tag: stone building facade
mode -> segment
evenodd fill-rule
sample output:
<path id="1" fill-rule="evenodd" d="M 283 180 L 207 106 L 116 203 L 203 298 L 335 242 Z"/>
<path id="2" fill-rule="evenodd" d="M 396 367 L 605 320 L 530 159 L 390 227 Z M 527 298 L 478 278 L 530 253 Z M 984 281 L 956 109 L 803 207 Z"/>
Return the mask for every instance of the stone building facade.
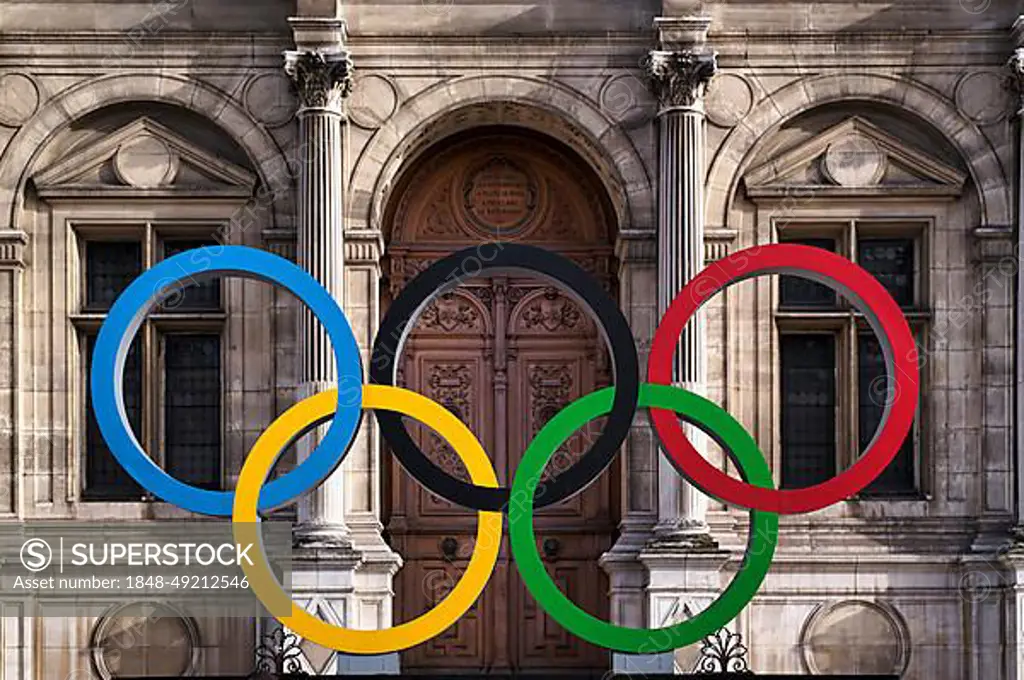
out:
<path id="1" fill-rule="evenodd" d="M 661 310 L 704 263 L 754 245 L 794 240 L 839 252 L 874 272 L 903 307 L 921 344 L 923 389 L 914 432 L 882 479 L 858 497 L 813 514 L 783 517 L 776 560 L 758 596 L 729 628 L 741 634 L 756 672 L 898 672 L 907 678 L 1024 679 L 1024 551 L 1018 552 L 1023 497 L 1021 324 L 1017 320 L 1024 55 L 1024 4 L 991 0 L 799 3 L 582 0 L 522 3 L 181 0 L 116 3 L 30 1 L 0 4 L 0 480 L 0 515 L 8 522 L 30 519 L 162 521 L 183 513 L 141 493 L 111 460 L 90 417 L 85 378 L 91 340 L 118 290 L 139 271 L 173 252 L 217 241 L 263 248 L 303 264 L 341 301 L 365 352 L 390 297 L 427 262 L 498 233 L 561 250 L 594 273 L 619 300 L 644 355 Z M 678 381 L 723 405 L 754 435 L 782 486 L 812 485 L 849 466 L 872 436 L 885 395 L 877 346 L 855 310 L 820 286 L 764 276 L 719 293 L 680 341 Z M 288 295 L 263 284 L 228 278 L 185 293 L 149 318 L 127 363 L 126 403 L 139 439 L 173 475 L 210 488 L 231 488 L 250 445 L 278 413 L 333 380 L 318 328 Z M 551 519 L 545 552 L 569 591 L 618 624 L 655 627 L 693 615 L 715 598 L 741 563 L 749 516 L 692 490 L 659 455 L 647 419 L 639 417 L 616 466 L 570 510 Z M 493 277 L 462 288 L 424 312 L 403 380 L 452 407 L 499 455 L 507 481 L 526 431 L 576 396 L 610 379 L 601 345 L 571 300 L 534 282 Z M 434 601 L 467 555 L 459 518 L 401 480 L 369 418 L 341 470 L 297 507 L 297 597 L 324 619 L 372 629 L 406 619 Z M 162 617 L 132 649 L 118 649 L 114 633 L 139 613 L 122 609 L 98 620 L 27 619 L 4 610 L 2 677 L 39 679 L 247 672 L 261 628 L 248 621 Z M 601 654 L 561 632 L 530 604 L 505 557 L 482 605 L 438 642 L 399 656 L 355 660 L 304 644 L 304 664 L 317 671 L 473 668 L 528 670 L 694 667 L 697 649 L 642 660 Z M 439 336 L 459 336 L 458 358 Z"/>

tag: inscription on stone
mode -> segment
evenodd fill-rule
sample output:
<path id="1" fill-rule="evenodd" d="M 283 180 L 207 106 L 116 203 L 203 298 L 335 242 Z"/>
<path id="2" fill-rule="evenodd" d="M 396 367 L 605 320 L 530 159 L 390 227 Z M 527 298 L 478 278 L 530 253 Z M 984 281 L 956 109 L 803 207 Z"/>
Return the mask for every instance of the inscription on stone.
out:
<path id="1" fill-rule="evenodd" d="M 537 188 L 528 174 L 509 159 L 497 156 L 472 173 L 466 182 L 464 190 L 465 207 L 476 226 L 490 232 L 508 233 L 521 230 L 533 216 L 537 206 Z"/>

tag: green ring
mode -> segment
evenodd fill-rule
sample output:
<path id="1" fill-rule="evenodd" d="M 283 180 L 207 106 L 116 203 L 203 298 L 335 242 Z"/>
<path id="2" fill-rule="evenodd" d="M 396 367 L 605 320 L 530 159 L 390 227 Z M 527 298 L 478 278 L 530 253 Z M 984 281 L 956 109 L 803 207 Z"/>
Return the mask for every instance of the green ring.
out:
<path id="1" fill-rule="evenodd" d="M 666 652 L 692 644 L 723 627 L 736 617 L 757 592 L 770 567 L 778 536 L 778 514 L 751 510 L 751 527 L 746 554 L 738 573 L 720 597 L 694 618 L 664 628 L 650 629 L 617 626 L 591 616 L 566 597 L 548 575 L 537 548 L 533 517 L 533 503 L 521 501 L 534 498 L 541 474 L 555 451 L 577 430 L 592 419 L 608 413 L 611 408 L 614 386 L 590 394 L 565 407 L 540 431 L 528 447 L 516 471 L 508 510 L 510 542 L 514 558 L 524 583 L 539 605 L 564 628 L 590 643 L 621 652 L 643 654 Z M 756 444 L 746 430 L 723 409 L 699 396 L 672 386 L 645 384 L 640 389 L 639 406 L 670 409 L 708 433 L 732 455 L 746 482 L 762 488 L 773 488 L 771 472 Z"/>

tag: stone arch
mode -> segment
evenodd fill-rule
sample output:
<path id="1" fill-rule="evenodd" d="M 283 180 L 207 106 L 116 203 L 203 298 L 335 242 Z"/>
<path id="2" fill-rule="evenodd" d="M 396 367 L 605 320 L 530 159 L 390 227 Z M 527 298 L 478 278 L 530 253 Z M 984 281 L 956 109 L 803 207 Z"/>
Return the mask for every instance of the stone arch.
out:
<path id="1" fill-rule="evenodd" d="M 908 79 L 874 74 L 851 74 L 846 73 L 816 76 L 795 81 L 766 97 L 731 131 L 709 168 L 707 210 L 709 226 L 729 226 L 731 209 L 743 174 L 761 147 L 770 137 L 770 133 L 797 116 L 820 106 L 841 101 L 860 101 L 885 104 L 904 114 L 908 113 L 934 129 L 956 148 L 969 172 L 977 191 L 980 213 L 980 226 L 1007 226 L 1012 224 L 1013 209 L 1007 181 L 996 150 L 976 125 L 961 115 L 950 101 L 934 90 Z M 982 182 L 985 177 L 1001 177 L 1002 182 Z"/>
<path id="2" fill-rule="evenodd" d="M 595 105 L 573 90 L 557 83 L 533 78 L 487 75 L 459 78 L 439 83 L 407 100 L 393 117 L 375 134 L 355 164 L 349 202 L 350 223 L 379 230 L 394 183 L 400 172 L 420 153 L 437 141 L 468 128 L 489 125 L 519 126 L 539 131 L 559 139 L 580 154 L 600 177 L 612 201 L 619 230 L 654 228 L 656 211 L 655 194 L 643 161 L 628 136 Z"/>
<path id="3" fill-rule="evenodd" d="M 17 229 L 23 203 L 25 186 L 37 159 L 49 142 L 63 129 L 82 116 L 112 105 L 143 101 L 151 101 L 173 105 L 202 115 L 223 130 L 246 152 L 256 169 L 261 181 L 275 199 L 270 203 L 274 225 L 286 222 L 285 216 L 291 215 L 291 177 L 285 156 L 270 134 L 251 117 L 240 104 L 219 89 L 191 78 L 175 75 L 134 73 L 101 76 L 69 88 L 44 104 L 28 122 L 17 131 L 0 160 L 0 213 L 8 217 L 10 228 Z"/>

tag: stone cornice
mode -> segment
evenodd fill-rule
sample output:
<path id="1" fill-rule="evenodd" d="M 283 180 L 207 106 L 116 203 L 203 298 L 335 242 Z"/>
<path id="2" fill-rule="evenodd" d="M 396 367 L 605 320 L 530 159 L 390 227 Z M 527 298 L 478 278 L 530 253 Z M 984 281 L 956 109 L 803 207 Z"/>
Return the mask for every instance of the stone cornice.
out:
<path id="1" fill-rule="evenodd" d="M 738 230 L 719 228 L 706 228 L 704 240 L 705 258 L 705 263 L 709 264 L 724 258 L 730 254 L 738 236 Z"/>
<path id="2" fill-rule="evenodd" d="M 297 260 L 297 236 L 295 231 L 286 229 L 264 229 L 261 234 L 264 245 L 267 250 L 272 253 L 293 262 Z"/>
<path id="3" fill-rule="evenodd" d="M 344 46 L 348 39 L 346 22 L 342 18 L 332 17 L 302 16 L 289 18 L 289 23 L 292 28 L 295 45 L 299 51 L 335 51 Z"/>
<path id="4" fill-rule="evenodd" d="M 384 246 L 383 235 L 378 230 L 353 230 L 345 232 L 344 241 L 344 257 L 346 264 L 351 263 L 378 264 L 384 252 Z"/>
<path id="5" fill-rule="evenodd" d="M 645 264 L 654 265 L 657 261 L 657 232 L 652 230 L 623 230 L 619 232 L 615 247 L 615 255 L 622 264 Z"/>
<path id="6" fill-rule="evenodd" d="M 300 116 L 304 111 L 321 110 L 339 114 L 343 113 L 344 101 L 352 91 L 354 66 L 348 51 L 343 50 L 329 51 L 294 50 L 285 53 L 285 70 L 292 79 L 300 101 Z"/>
<path id="7" fill-rule="evenodd" d="M 0 230 L 0 268 L 22 268 L 25 266 L 24 257 L 25 248 L 28 243 L 28 234 L 19 230 Z"/>
<path id="8" fill-rule="evenodd" d="M 1009 225 L 1002 226 L 987 226 L 973 228 L 972 233 L 975 259 L 980 262 L 992 264 L 1010 260 L 1016 267 L 1017 263 L 1014 254 L 1014 249 L 1016 232 L 1013 226 Z"/>

